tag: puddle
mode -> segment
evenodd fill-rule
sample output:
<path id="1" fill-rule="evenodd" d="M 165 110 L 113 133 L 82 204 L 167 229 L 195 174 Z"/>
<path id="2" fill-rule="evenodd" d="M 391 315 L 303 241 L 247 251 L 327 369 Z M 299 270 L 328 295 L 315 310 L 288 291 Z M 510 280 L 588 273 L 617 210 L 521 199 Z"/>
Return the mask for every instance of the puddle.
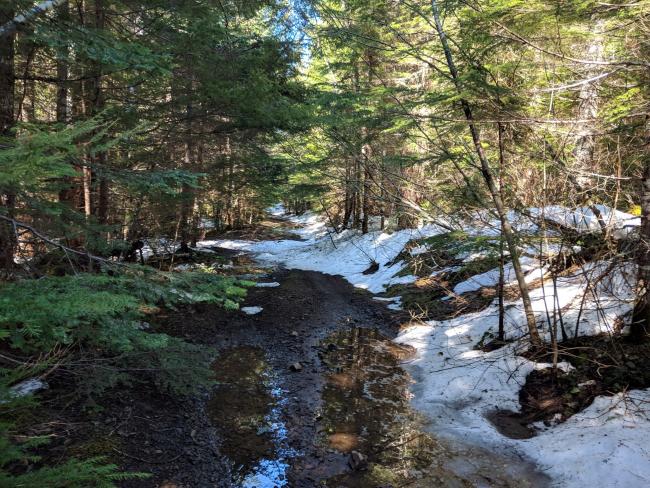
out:
<path id="1" fill-rule="evenodd" d="M 447 471 L 442 465 L 448 455 L 444 447 L 422 430 L 422 418 L 410 407 L 409 376 L 400 366 L 400 362 L 415 355 L 412 348 L 396 344 L 373 329 L 359 328 L 336 333 L 323 343 L 321 358 L 330 371 L 322 396 L 323 406 L 321 423 L 324 437 L 323 441 L 330 448 L 345 453 L 355 450 L 367 457 L 369 464 L 366 470 L 350 471 L 327 480 L 325 486 L 368 488 L 382 486 L 470 486 L 462 479 Z"/>
<path id="2" fill-rule="evenodd" d="M 374 329 L 357 328 L 336 332 L 320 344 L 319 356 L 326 370 L 319 411 L 316 416 L 319 434 L 315 442 L 319 452 L 316 462 L 296 463 L 292 474 L 292 461 L 301 454 L 289 448 L 287 427 L 282 420 L 286 402 L 286 393 L 279 385 L 280 378 L 274 375 L 261 348 L 248 346 L 238 347 L 223 352 L 213 364 L 219 385 L 208 405 L 208 415 L 220 432 L 222 443 L 219 451 L 232 462 L 232 485 L 244 488 L 287 488 L 295 475 L 314 482 L 313 486 L 336 488 L 394 488 L 406 486 L 413 488 L 450 487 L 515 487 L 546 486 L 545 479 L 536 475 L 527 464 L 515 463 L 478 449 L 466 449 L 437 438 L 427 430 L 427 421 L 410 406 L 410 377 L 400 365 L 415 354 L 413 348 L 396 344 Z M 360 453 L 364 462 L 353 469 L 345 463 L 353 451 Z M 313 445 L 315 439 L 304 440 Z"/>
<path id="3" fill-rule="evenodd" d="M 252 347 L 239 347 L 224 352 L 212 363 L 219 386 L 208 404 L 207 412 L 212 422 L 220 431 L 222 442 L 220 451 L 232 461 L 233 483 L 243 488 L 271 488 L 287 486 L 286 476 L 289 468 L 288 460 L 296 454 L 283 445 L 287 437 L 287 430 L 280 418 L 281 409 L 283 404 L 283 393 L 272 374 L 261 349 Z"/>

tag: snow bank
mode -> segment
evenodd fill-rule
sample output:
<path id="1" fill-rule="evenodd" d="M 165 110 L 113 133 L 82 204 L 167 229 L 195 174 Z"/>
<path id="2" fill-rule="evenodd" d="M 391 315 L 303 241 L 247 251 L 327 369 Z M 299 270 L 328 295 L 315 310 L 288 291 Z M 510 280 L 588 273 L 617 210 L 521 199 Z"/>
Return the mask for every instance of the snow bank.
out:
<path id="1" fill-rule="evenodd" d="M 254 253 L 259 261 L 270 264 L 281 264 L 289 268 L 317 271 L 333 275 L 341 275 L 356 287 L 367 289 L 373 293 L 383 292 L 390 285 L 415 282 L 416 276 L 394 276 L 404 268 L 405 262 L 393 262 L 410 240 L 432 236 L 444 232 L 443 228 L 433 225 L 426 226 L 419 229 L 409 229 L 391 233 L 376 231 L 363 235 L 349 229 L 338 234 L 329 231 L 323 219 L 314 214 L 308 212 L 300 216 L 286 217 L 291 222 L 302 227 L 291 231 L 305 239 L 301 241 L 291 240 L 267 241 L 216 240 L 199 243 L 200 247 L 216 246 Z M 380 267 L 375 273 L 363 274 L 375 262 Z M 279 213 L 278 207 L 273 207 L 275 212 Z"/>
<path id="2" fill-rule="evenodd" d="M 650 404 L 650 389 L 607 397 L 597 397 L 591 406 L 559 425 L 542 432 L 534 438 L 517 442 L 517 447 L 539 463 L 541 468 L 554 479 L 557 486 L 583 488 L 628 488 L 650 486 L 650 450 L 647 443 L 650 433 L 650 419 L 647 414 Z"/>
<path id="3" fill-rule="evenodd" d="M 530 440 L 513 440 L 503 437 L 486 418 L 486 414 L 497 408 L 519 411 L 519 390 L 531 370 L 547 366 L 536 364 L 516 354 L 526 346 L 525 341 L 518 341 L 526 336 L 525 318 L 521 301 L 506 303 L 505 336 L 515 342 L 495 351 L 485 352 L 474 349 L 479 341 L 496 335 L 498 327 L 498 310 L 495 302 L 482 311 L 445 321 L 431 321 L 422 326 L 413 327 L 401 333 L 395 341 L 417 348 L 418 356 L 406 366 L 414 379 L 414 405 L 433 419 L 435 431 L 464 441 L 518 452 L 531 458 L 554 477 L 557 486 L 574 487 L 638 486 L 639 477 L 650 479 L 650 461 L 639 466 L 639 457 L 644 450 L 641 440 L 650 433 L 650 425 L 631 414 L 620 415 L 611 425 L 607 424 L 608 409 L 613 399 L 602 397 L 588 410 Z M 553 296 L 552 289 L 538 288 L 531 291 L 532 306 L 547 340 L 550 336 L 546 319 L 559 309 L 563 310 L 563 319 L 569 335 L 573 335 L 578 317 L 580 321 L 578 333 L 584 335 L 612 331 L 614 321 L 632 309 L 634 275 L 632 265 L 612 270 L 608 262 L 596 262 L 571 275 L 557 279 L 557 295 Z M 627 440 L 630 458 L 624 460 L 617 454 L 617 468 L 632 474 L 614 482 L 611 472 L 612 447 Z M 618 429 L 630 423 L 638 427 L 638 433 Z M 591 283 L 595 293 L 583 297 L 587 283 Z M 585 476 L 580 475 L 577 466 L 588 466 L 589 473 Z M 646 392 L 633 392 L 632 395 L 650 395 Z M 435 419 L 445 419 L 442 425 L 437 424 Z M 592 422 L 584 420 L 592 417 L 600 420 Z M 629 484 L 634 479 L 638 484 Z"/>
<path id="4" fill-rule="evenodd" d="M 456 295 L 478 290 L 483 287 L 494 287 L 498 285 L 499 281 L 499 269 L 496 268 L 483 273 L 475 275 L 464 281 L 457 284 L 453 290 Z M 535 259 L 523 256 L 520 260 L 522 269 L 526 275 L 526 281 L 529 282 L 542 276 L 545 268 L 539 266 L 539 262 Z M 513 267 L 511 263 L 504 264 L 504 283 L 507 285 L 514 283 L 516 280 Z"/>
<path id="5" fill-rule="evenodd" d="M 575 209 L 571 209 L 561 206 L 548 206 L 543 208 L 530 208 L 529 210 L 532 215 L 539 218 L 543 217 L 566 227 L 570 227 L 582 232 L 600 231 L 601 227 L 599 222 L 591 207 L 579 207 Z M 600 212 L 603 222 L 614 231 L 614 236 L 618 238 L 624 237 L 635 228 L 640 226 L 640 218 L 630 214 L 619 211 L 603 205 L 593 205 Z"/>

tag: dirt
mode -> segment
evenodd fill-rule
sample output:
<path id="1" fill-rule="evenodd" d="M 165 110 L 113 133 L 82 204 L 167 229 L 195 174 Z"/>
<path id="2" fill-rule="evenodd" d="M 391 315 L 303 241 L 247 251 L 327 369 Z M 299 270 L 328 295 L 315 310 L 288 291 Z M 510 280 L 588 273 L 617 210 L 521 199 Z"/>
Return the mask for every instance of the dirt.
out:
<path id="1" fill-rule="evenodd" d="M 582 337 L 561 342 L 558 346 L 558 361 L 568 362 L 573 368 L 567 372 L 550 368 L 532 371 L 528 376 L 519 394 L 521 412 L 494 411 L 489 418 L 501 433 L 512 438 L 528 438 L 535 435 L 535 430 L 530 424 L 541 421 L 548 426 L 562 422 L 591 405 L 596 397 L 602 395 L 612 395 L 631 389 L 642 389 L 650 387 L 650 372 L 642 366 L 650 361 L 650 343 L 634 344 L 619 334 L 614 336 L 603 335 Z M 529 352 L 526 356 L 535 361 L 549 363 L 553 361 L 552 351 L 550 350 Z"/>

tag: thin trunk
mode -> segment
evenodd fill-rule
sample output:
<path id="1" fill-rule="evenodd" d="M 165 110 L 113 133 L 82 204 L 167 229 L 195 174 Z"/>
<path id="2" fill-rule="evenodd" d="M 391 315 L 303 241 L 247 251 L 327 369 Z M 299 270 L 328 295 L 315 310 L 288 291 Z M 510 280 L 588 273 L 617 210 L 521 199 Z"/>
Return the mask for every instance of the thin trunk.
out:
<path id="1" fill-rule="evenodd" d="M 190 240 L 190 222 L 193 205 L 194 191 L 188 184 L 182 184 L 181 204 L 180 227 L 180 232 L 181 248 L 185 248 Z M 187 118 L 187 133 L 185 138 L 184 151 L 184 170 L 191 171 L 194 164 L 194 143 L 192 135 L 192 124 L 193 110 L 191 105 L 188 105 L 186 114 Z"/>
<path id="2" fill-rule="evenodd" d="M 594 172 L 594 158 L 596 138 L 594 134 L 595 130 L 595 122 L 598 112 L 598 89 L 600 80 L 596 79 L 590 82 L 583 84 L 579 93 L 579 104 L 577 117 L 579 121 L 574 153 L 574 168 L 578 173 L 576 180 L 579 188 L 590 190 L 594 179 L 588 174 Z M 588 48 L 587 58 L 597 61 L 602 60 L 603 42 L 603 33 L 604 25 L 603 21 L 595 21 L 592 30 L 594 37 Z M 589 65 L 585 75 L 586 80 L 596 78 L 602 68 L 597 65 Z"/>
<path id="3" fill-rule="evenodd" d="M 345 192 L 344 213 L 342 224 L 342 229 L 347 229 L 350 224 L 350 219 L 352 215 L 353 209 L 353 200 L 352 183 L 351 181 L 352 177 L 351 162 L 348 157 L 346 160 Z"/>
<path id="4" fill-rule="evenodd" d="M 646 342 L 650 329 L 650 158 L 648 154 L 650 147 L 650 117 L 646 117 L 646 121 L 644 146 L 645 160 L 644 172 L 642 177 L 640 201 L 641 205 L 641 223 L 639 241 L 637 249 L 638 279 L 638 297 L 634 308 L 630 339 L 637 343 Z"/>
<path id="5" fill-rule="evenodd" d="M 534 347 L 541 347 L 541 338 L 537 329 L 535 316 L 532 307 L 527 284 L 521 266 L 514 232 L 507 218 L 506 209 L 501 197 L 486 155 L 484 151 L 479 132 L 474 122 L 474 118 L 469 103 L 463 98 L 458 74 L 440 17 L 439 9 L 436 0 L 432 0 L 432 9 L 437 32 L 439 36 L 449 70 L 461 104 L 473 142 L 474 148 L 481 165 L 481 172 L 490 193 L 503 229 L 503 233 L 511 256 L 513 267 L 519 286 L 531 342 Z"/>
<path id="6" fill-rule="evenodd" d="M 503 226 L 501 226 L 499 240 L 499 271 L 498 294 L 498 309 L 499 313 L 498 322 L 498 340 L 502 342 L 505 341 L 505 306 L 504 302 L 505 280 L 505 275 L 504 268 L 505 264 L 504 251 L 504 245 Z M 498 127 L 499 161 L 499 192 L 502 199 L 503 197 L 503 176 L 505 168 L 505 156 L 504 137 L 505 127 L 499 122 Z"/>
<path id="7" fill-rule="evenodd" d="M 234 162 L 232 155 L 230 136 L 226 136 L 225 146 L 224 150 L 228 169 L 227 182 L 226 213 L 226 223 L 228 227 L 232 228 L 234 223 L 233 218 L 234 196 Z"/>
<path id="8" fill-rule="evenodd" d="M 108 217 L 110 198 L 110 190 L 108 178 L 102 173 L 99 178 L 98 199 L 97 217 L 100 224 L 106 224 L 108 221 Z M 105 165 L 105 153 L 101 153 L 99 159 L 100 164 Z"/>
<path id="9" fill-rule="evenodd" d="M 383 156 L 380 168 L 380 186 L 381 184 L 380 193 L 379 211 L 380 217 L 380 230 L 384 231 L 385 225 L 385 215 L 386 211 L 385 206 L 386 191 L 385 186 L 386 182 L 385 173 L 384 161 L 386 157 L 386 150 L 383 151 Z"/>
<path id="10" fill-rule="evenodd" d="M 83 174 L 83 191 L 84 213 L 88 219 L 92 214 L 92 173 L 91 169 L 88 165 L 84 165 L 82 170 Z"/>
<path id="11" fill-rule="evenodd" d="M 364 144 L 362 151 L 364 174 L 363 184 L 362 207 L 363 214 L 362 223 L 362 233 L 364 234 L 368 233 L 369 229 L 370 207 L 370 187 L 372 178 L 370 164 L 370 159 L 372 156 L 372 149 L 369 143 Z M 363 132 L 367 132 L 365 128 Z"/>

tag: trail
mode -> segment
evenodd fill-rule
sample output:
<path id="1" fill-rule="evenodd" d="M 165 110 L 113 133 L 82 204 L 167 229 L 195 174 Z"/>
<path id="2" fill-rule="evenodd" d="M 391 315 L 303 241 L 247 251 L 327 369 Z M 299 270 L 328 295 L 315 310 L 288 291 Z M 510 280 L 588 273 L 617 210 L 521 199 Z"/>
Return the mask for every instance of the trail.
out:
<path id="1" fill-rule="evenodd" d="M 427 421 L 411 408 L 409 386 L 412 380 L 400 365 L 416 351 L 391 341 L 406 321 L 404 314 L 391 311 L 368 292 L 355 288 L 342 278 L 311 271 L 290 270 L 270 267 L 261 281 L 280 285 L 251 288 L 243 307 L 262 307 L 262 311 L 253 315 L 204 306 L 190 316 L 183 310 L 164 317 L 165 332 L 214 347 L 219 353 L 213 366 L 219 385 L 209 398 L 197 404 L 204 412 L 188 415 L 194 422 L 191 438 L 200 437 L 199 430 L 212 433 L 193 448 L 190 463 L 183 454 L 176 462 L 160 466 L 136 466 L 155 473 L 151 481 L 134 483 L 128 486 L 276 488 L 280 487 L 384 487 L 481 486 L 500 487 L 545 486 L 548 480 L 524 460 L 503 458 L 477 448 L 455 445 L 428 432 Z M 231 250 L 212 248 L 216 252 L 233 255 Z"/>

